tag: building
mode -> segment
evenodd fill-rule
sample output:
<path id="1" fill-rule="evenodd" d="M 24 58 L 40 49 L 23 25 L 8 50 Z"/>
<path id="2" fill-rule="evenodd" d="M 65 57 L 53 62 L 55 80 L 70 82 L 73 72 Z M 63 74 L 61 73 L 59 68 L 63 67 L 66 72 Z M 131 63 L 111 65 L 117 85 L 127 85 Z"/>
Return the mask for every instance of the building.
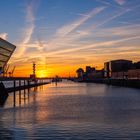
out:
<path id="1" fill-rule="evenodd" d="M 127 76 L 126 74 L 125 74 L 128 70 L 132 68 L 133 64 L 132 65 L 132 61 L 128 60 L 121 59 L 119 60 L 113 60 L 109 62 L 106 62 L 104 65 L 105 75 L 103 75 L 107 78 L 111 77 L 112 78 L 117 78 L 115 77 L 119 78 L 119 76 L 120 78 L 123 78 Z M 122 73 L 121 76 L 121 77 L 120 76 L 120 72 Z"/>
<path id="2" fill-rule="evenodd" d="M 126 71 L 132 67 L 132 61 L 128 60 L 125 60 L 121 59 L 119 60 L 114 60 L 109 62 L 109 68 L 110 72 L 115 72 Z"/>
<path id="3" fill-rule="evenodd" d="M 96 70 L 95 69 L 95 68 L 90 66 L 86 66 L 86 73 L 89 74 L 87 73 L 91 73 Z"/>
<path id="4" fill-rule="evenodd" d="M 10 58 L 14 51 L 16 47 L 16 46 L 12 44 L 7 41 L 2 39 L 1 37 L 0 39 L 0 74 L 4 73 L 4 69 Z"/>
<path id="5" fill-rule="evenodd" d="M 84 70 L 81 68 L 80 68 L 75 72 L 77 73 L 77 77 L 81 79 L 83 79 L 84 74 Z"/>
<path id="6" fill-rule="evenodd" d="M 104 76 L 105 78 L 109 78 L 109 62 L 105 62 L 104 65 Z"/>
<path id="7" fill-rule="evenodd" d="M 96 78 L 104 78 L 104 69 L 100 70 L 96 70 L 93 74 L 93 78 L 95 79 Z"/>
<path id="8" fill-rule="evenodd" d="M 90 66 L 86 66 L 86 70 L 84 78 L 87 79 L 93 79 L 94 78 L 94 74 L 96 70 L 95 68 Z"/>
<path id="9" fill-rule="evenodd" d="M 140 61 L 133 64 L 134 69 L 140 69 Z"/>
<path id="10" fill-rule="evenodd" d="M 132 69 L 128 70 L 128 73 L 127 74 L 129 79 L 140 79 L 140 69 Z"/>

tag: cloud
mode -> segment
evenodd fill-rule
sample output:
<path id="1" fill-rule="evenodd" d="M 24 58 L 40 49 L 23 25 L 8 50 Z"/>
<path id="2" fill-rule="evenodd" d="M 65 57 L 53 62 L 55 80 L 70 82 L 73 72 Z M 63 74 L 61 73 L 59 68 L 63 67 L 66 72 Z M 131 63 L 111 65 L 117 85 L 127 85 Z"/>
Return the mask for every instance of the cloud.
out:
<path id="1" fill-rule="evenodd" d="M 81 16 L 82 17 L 68 24 L 63 26 L 57 30 L 54 36 L 54 37 L 47 42 L 48 43 L 43 46 L 46 46 L 47 50 L 53 50 L 53 48 L 57 49 L 61 48 L 60 49 L 65 46 L 67 45 L 65 44 L 71 44 L 71 45 L 76 43 L 75 40 L 80 38 L 82 35 L 83 33 L 83 36 L 88 34 L 88 31 L 87 33 L 81 32 L 77 32 L 76 29 L 86 22 L 88 20 L 91 18 L 92 18 L 101 12 L 106 8 L 102 6 L 103 7 L 98 7 L 93 9 L 88 13 Z M 73 33 L 72 35 L 72 32 L 76 32 L 78 33 Z"/>
<path id="2" fill-rule="evenodd" d="M 0 33 L 0 37 L 5 40 L 9 39 L 8 38 L 8 33 Z"/>
<path id="3" fill-rule="evenodd" d="M 87 14 L 82 14 L 82 18 L 79 19 L 75 21 L 74 22 L 64 26 L 57 31 L 57 35 L 60 36 L 64 36 L 70 33 L 76 29 L 84 23 L 91 18 L 92 18 L 105 9 L 107 7 L 99 7 L 95 8 Z"/>
<path id="4" fill-rule="evenodd" d="M 26 14 L 27 12 L 25 20 L 26 25 L 22 30 L 22 38 L 20 42 L 19 41 L 17 47 L 18 45 L 18 47 L 16 51 L 16 54 L 14 55 L 19 56 L 23 55 L 27 48 L 26 49 L 26 44 L 28 44 L 31 39 L 32 35 L 34 31 L 35 25 L 34 21 L 35 19 L 33 12 L 33 5 L 32 3 L 26 7 Z"/>
<path id="5" fill-rule="evenodd" d="M 77 52 L 81 50 L 87 50 L 92 48 L 103 47 L 108 46 L 112 46 L 118 43 L 119 43 L 132 40 L 136 39 L 140 39 L 140 36 L 131 36 L 133 37 L 128 37 L 116 40 L 106 41 L 105 42 L 93 43 L 88 45 L 84 45 L 77 48 L 71 48 L 63 50 L 60 50 L 55 52 L 55 51 L 51 53 L 48 54 L 50 55 L 58 54 L 67 53 L 71 53 L 77 51 Z"/>
<path id="6" fill-rule="evenodd" d="M 93 35 L 92 31 L 105 24 L 126 13 L 128 10 L 126 9 L 122 11 L 119 11 L 116 15 L 112 15 L 112 16 L 106 19 L 101 21 L 95 25 L 91 27 L 86 29 L 87 30 L 80 30 L 82 31 L 77 30 L 78 27 L 91 17 L 91 15 L 96 15 L 102 11 L 106 7 L 99 7 L 93 10 L 88 14 L 85 15 L 87 16 L 82 16 L 82 18 L 75 21 L 69 24 L 64 26 L 57 31 L 56 32 L 55 37 L 49 41 L 48 42 L 46 45 L 47 49 L 53 51 L 64 49 L 69 46 L 74 47 L 74 48 L 77 47 L 79 48 L 82 45 L 80 40 L 85 37 L 92 37 Z M 88 40 L 87 42 L 89 43 Z M 56 49 L 53 49 L 54 48 Z"/>
<path id="7" fill-rule="evenodd" d="M 115 0 L 116 3 L 120 5 L 124 5 L 126 2 L 126 0 Z"/>
<path id="8" fill-rule="evenodd" d="M 95 0 L 103 4 L 110 6 L 112 4 L 108 2 L 103 0 Z"/>
<path id="9" fill-rule="evenodd" d="M 98 23 L 91 28 L 89 29 L 91 30 L 96 29 L 98 27 L 102 26 L 107 23 L 121 16 L 130 11 L 130 9 L 125 9 L 121 11 L 120 11 L 116 14 Z"/>
<path id="10" fill-rule="evenodd" d="M 110 37 L 110 39 L 114 37 L 118 37 L 121 38 L 134 36 L 138 35 L 136 36 L 140 35 L 139 31 L 140 25 L 138 24 L 134 24 L 130 25 L 125 26 L 127 25 L 125 25 L 117 27 L 103 28 L 98 29 L 98 31 L 96 31 L 96 37 L 99 38 L 109 39 Z"/>

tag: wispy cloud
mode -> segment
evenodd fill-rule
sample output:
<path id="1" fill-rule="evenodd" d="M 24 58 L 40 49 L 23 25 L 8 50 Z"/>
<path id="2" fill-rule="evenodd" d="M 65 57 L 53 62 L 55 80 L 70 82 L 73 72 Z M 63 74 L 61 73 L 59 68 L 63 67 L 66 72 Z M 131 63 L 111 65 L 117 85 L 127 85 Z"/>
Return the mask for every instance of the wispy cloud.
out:
<path id="1" fill-rule="evenodd" d="M 8 33 L 0 33 L 0 38 L 3 38 L 1 39 L 7 40 L 8 36 Z"/>
<path id="2" fill-rule="evenodd" d="M 84 23 L 91 18 L 92 18 L 105 9 L 107 7 L 96 7 L 98 8 L 94 8 L 93 10 L 86 14 L 82 14 L 82 18 L 79 19 L 75 21 L 74 22 L 64 26 L 57 31 L 57 35 L 60 36 L 64 36 L 70 33 L 74 30 L 76 29 Z"/>
<path id="3" fill-rule="evenodd" d="M 122 38 L 134 36 L 139 36 L 140 34 L 139 30 L 140 26 L 139 24 L 133 24 L 129 25 L 125 25 L 117 27 L 100 28 L 99 30 L 94 33 L 96 33 L 96 37 L 98 38 L 102 38 L 106 39 L 109 38 L 111 39 L 113 37 L 117 37 Z"/>
<path id="4" fill-rule="evenodd" d="M 18 47 L 15 55 L 18 56 L 19 56 L 23 55 L 26 49 L 26 44 L 29 43 L 30 39 L 31 40 L 32 35 L 34 31 L 35 25 L 34 21 L 35 19 L 33 12 L 33 3 L 32 3 L 26 7 L 26 14 L 27 12 L 25 19 L 26 24 L 25 28 L 22 29 L 22 38 L 20 42 L 19 41 L 17 47 L 18 45 Z"/>
<path id="5" fill-rule="evenodd" d="M 81 45 L 79 44 L 81 44 L 79 40 L 83 38 L 83 37 L 92 36 L 91 32 L 101 26 L 102 26 L 107 23 L 115 19 L 124 14 L 128 11 L 127 9 L 119 12 L 115 15 L 113 15 L 110 17 L 104 20 L 102 20 L 98 23 L 94 25 L 93 26 L 88 28 L 85 30 L 80 30 L 82 31 L 77 30 L 78 27 L 91 17 L 91 12 L 93 15 L 93 11 L 95 12 L 94 15 L 96 12 L 96 15 L 101 12 L 104 8 L 102 7 L 99 8 L 95 10 L 92 10 L 88 16 L 83 17 L 81 21 L 81 19 L 73 22 L 72 23 L 61 28 L 57 31 L 54 38 L 49 41 L 46 45 L 49 47 L 48 50 L 54 50 L 51 48 L 60 49 L 67 49 L 62 46 L 66 46 L 65 47 L 69 44 L 74 47 L 75 46 L 79 47 L 78 46 L 78 44 L 80 48 Z M 71 32 L 74 31 L 74 33 Z M 78 24 L 73 24 L 76 23 Z"/>
<path id="6" fill-rule="evenodd" d="M 54 37 L 47 42 L 48 43 L 43 46 L 46 46 L 48 50 L 55 48 L 55 49 L 58 48 L 62 47 L 64 45 L 68 44 L 74 41 L 75 43 L 75 39 L 78 38 L 80 38 L 81 35 L 79 34 L 72 34 L 72 32 L 76 32 L 77 28 L 81 26 L 83 24 L 88 20 L 91 18 L 95 18 L 93 17 L 95 16 L 101 12 L 106 8 L 102 6 L 100 7 L 98 7 L 93 9 L 88 13 L 84 14 L 84 17 L 82 14 L 81 18 L 77 19 L 74 21 L 68 24 L 63 26 L 59 29 L 56 32 L 54 36 Z M 72 45 L 74 43 L 71 44 Z"/>
<path id="7" fill-rule="evenodd" d="M 116 14 L 98 23 L 91 28 L 90 27 L 90 31 L 92 28 L 92 30 L 102 26 L 105 24 L 106 24 L 111 21 L 125 14 L 131 10 L 129 9 L 125 9 L 121 11 L 120 11 Z"/>
<path id="8" fill-rule="evenodd" d="M 126 0 L 115 0 L 116 3 L 120 5 L 124 5 L 126 2 Z"/>
<path id="9" fill-rule="evenodd" d="M 103 4 L 110 6 L 112 4 L 108 2 L 103 0 L 95 0 Z"/>
<path id="10" fill-rule="evenodd" d="M 90 45 L 85 45 L 81 46 L 78 48 L 71 48 L 63 50 L 60 50 L 55 52 L 49 53 L 49 55 L 63 53 L 71 53 L 77 51 L 83 50 L 87 50 L 93 48 L 101 47 L 110 46 L 115 46 L 115 44 L 127 41 L 136 39 L 140 39 L 140 36 L 132 36 L 134 37 L 129 37 L 121 39 L 109 41 L 102 42 L 89 44 Z"/>

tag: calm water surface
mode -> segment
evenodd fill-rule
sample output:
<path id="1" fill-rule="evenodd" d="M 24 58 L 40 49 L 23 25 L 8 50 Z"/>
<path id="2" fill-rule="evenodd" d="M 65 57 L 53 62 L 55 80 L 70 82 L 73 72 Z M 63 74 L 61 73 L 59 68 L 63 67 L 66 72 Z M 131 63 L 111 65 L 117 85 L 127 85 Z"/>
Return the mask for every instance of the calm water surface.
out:
<path id="1" fill-rule="evenodd" d="M 21 91 L 21 99 L 19 99 L 19 92 L 16 93 L 16 103 L 14 108 L 13 103 L 13 94 L 11 93 L 6 102 L 4 106 L 0 108 L 0 140 L 6 139 L 23 140 L 29 139 L 30 140 L 42 140 L 40 139 L 48 140 L 50 139 L 61 140 L 65 139 L 70 140 L 82 140 L 95 139 L 99 140 L 106 139 L 123 139 L 121 140 L 129 139 L 131 140 L 140 139 L 140 90 L 136 89 L 118 87 L 112 86 L 108 86 L 100 84 L 72 83 L 74 82 L 65 81 L 57 85 L 51 84 L 32 89 L 29 91 Z"/>

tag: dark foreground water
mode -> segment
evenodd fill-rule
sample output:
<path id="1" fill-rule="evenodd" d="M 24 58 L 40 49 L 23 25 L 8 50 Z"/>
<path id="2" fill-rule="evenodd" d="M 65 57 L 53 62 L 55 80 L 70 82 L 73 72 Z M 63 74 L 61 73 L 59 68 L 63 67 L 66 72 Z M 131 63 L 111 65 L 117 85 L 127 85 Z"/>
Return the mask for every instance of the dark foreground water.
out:
<path id="1" fill-rule="evenodd" d="M 29 91 L 22 91 L 21 96 L 21 101 L 19 98 L 19 92 L 17 92 L 16 97 L 16 103 L 14 108 L 13 105 L 13 94 L 10 94 L 4 106 L 0 108 L 0 140 L 10 139 L 19 140 L 40 140 L 42 139 L 47 140 L 51 139 L 58 140 L 64 140 L 62 139 L 71 140 L 78 140 L 97 139 L 101 140 L 105 139 L 108 140 L 117 139 L 115 140 L 122 139 L 122 140 L 129 139 L 131 140 L 136 139 L 140 139 L 140 90 L 128 88 L 109 86 L 98 84 L 74 83 L 65 81 L 57 85 L 53 84 L 47 85 L 42 87 L 34 88 Z"/>

